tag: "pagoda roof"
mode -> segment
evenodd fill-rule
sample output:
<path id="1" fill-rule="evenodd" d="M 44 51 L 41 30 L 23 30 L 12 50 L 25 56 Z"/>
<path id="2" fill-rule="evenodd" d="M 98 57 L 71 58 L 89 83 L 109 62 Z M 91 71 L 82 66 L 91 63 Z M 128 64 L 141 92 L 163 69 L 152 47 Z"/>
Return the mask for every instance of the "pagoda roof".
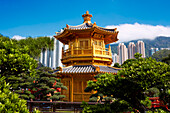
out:
<path id="1" fill-rule="evenodd" d="M 84 20 L 83 24 L 82 24 L 75 26 L 67 25 L 66 23 L 66 28 L 61 32 L 56 32 L 56 35 L 54 37 L 60 41 L 65 44 L 68 44 L 71 39 L 75 37 L 75 36 L 83 33 L 86 34 L 93 35 L 93 33 L 95 33 L 99 34 L 97 37 L 97 38 L 101 38 L 101 36 L 99 35 L 103 35 L 103 37 L 106 45 L 107 44 L 114 42 L 119 40 L 117 38 L 118 31 L 115 30 L 118 28 L 113 29 L 109 29 L 97 26 L 95 22 L 92 25 L 91 20 L 92 15 L 87 11 L 86 14 L 85 14 L 81 16 L 85 19 Z"/>
<path id="2" fill-rule="evenodd" d="M 71 66 L 62 68 L 62 70 L 58 71 L 60 70 L 55 71 L 55 73 L 62 73 L 60 74 L 64 73 L 63 74 L 69 73 L 67 74 L 72 73 L 76 73 L 74 74 L 79 73 L 96 73 L 94 72 L 103 73 L 112 73 L 117 74 L 118 70 L 121 70 L 121 68 L 117 68 L 105 66 L 101 66 L 91 65 L 74 65 L 76 66 Z"/>
<path id="3" fill-rule="evenodd" d="M 73 38 L 71 37 L 75 35 L 72 34 L 86 33 L 89 32 L 89 34 L 93 32 L 100 34 L 102 34 L 109 37 L 114 37 L 111 40 L 107 38 L 103 38 L 105 39 L 105 43 L 108 44 L 119 40 L 117 38 L 118 30 L 117 32 L 115 27 L 115 29 L 109 29 L 97 26 L 96 24 L 88 23 L 84 23 L 76 26 L 65 25 L 68 27 L 64 28 L 65 29 L 61 32 L 56 32 L 56 35 L 54 37 L 62 42 L 62 43 L 67 44 L 69 44 L 67 43 L 71 40 L 68 38 Z"/>

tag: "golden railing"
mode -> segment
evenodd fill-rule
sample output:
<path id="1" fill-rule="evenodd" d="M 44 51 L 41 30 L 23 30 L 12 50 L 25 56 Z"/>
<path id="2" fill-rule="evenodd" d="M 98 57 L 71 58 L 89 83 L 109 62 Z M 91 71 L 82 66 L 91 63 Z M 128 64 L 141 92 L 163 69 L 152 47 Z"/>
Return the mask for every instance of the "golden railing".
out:
<path id="1" fill-rule="evenodd" d="M 95 56 L 110 57 L 108 58 L 112 57 L 112 54 L 110 49 L 108 48 L 103 48 L 99 46 L 93 46 L 91 47 L 72 47 L 66 50 L 63 50 L 62 53 L 62 58 L 72 57 L 81 56 Z"/>

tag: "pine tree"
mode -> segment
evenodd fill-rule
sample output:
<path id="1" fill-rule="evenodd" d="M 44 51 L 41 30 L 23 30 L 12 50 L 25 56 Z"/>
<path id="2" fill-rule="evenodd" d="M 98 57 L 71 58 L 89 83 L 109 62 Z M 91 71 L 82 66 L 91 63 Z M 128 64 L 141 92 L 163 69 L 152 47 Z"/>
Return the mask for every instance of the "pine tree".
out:
<path id="1" fill-rule="evenodd" d="M 34 93 L 35 98 L 37 99 L 44 100 L 60 100 L 60 99 L 65 97 L 65 95 L 61 95 L 61 89 L 67 89 L 65 85 L 64 87 L 63 84 L 59 81 L 61 81 L 55 74 L 49 73 L 52 72 L 51 68 L 45 67 L 41 67 L 41 68 L 37 70 L 37 74 L 38 78 L 33 84 L 33 86 L 32 90 Z"/>

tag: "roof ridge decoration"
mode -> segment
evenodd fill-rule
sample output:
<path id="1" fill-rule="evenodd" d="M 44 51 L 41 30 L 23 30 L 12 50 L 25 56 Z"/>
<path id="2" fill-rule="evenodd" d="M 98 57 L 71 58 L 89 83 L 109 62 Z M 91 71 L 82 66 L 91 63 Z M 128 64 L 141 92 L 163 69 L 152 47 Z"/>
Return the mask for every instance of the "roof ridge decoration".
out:
<path id="1" fill-rule="evenodd" d="M 96 27 L 97 25 L 95 21 L 93 24 L 93 27 Z"/>
<path id="2" fill-rule="evenodd" d="M 73 26 L 66 24 L 66 29 L 78 30 L 79 29 L 92 28 L 93 26 L 93 24 L 91 23 L 82 23 L 82 24 L 74 26 Z"/>
<path id="3" fill-rule="evenodd" d="M 91 20 L 92 14 L 89 14 L 89 11 L 86 11 L 86 14 L 83 14 L 82 17 L 84 18 L 84 22 L 82 23 L 91 23 Z"/>

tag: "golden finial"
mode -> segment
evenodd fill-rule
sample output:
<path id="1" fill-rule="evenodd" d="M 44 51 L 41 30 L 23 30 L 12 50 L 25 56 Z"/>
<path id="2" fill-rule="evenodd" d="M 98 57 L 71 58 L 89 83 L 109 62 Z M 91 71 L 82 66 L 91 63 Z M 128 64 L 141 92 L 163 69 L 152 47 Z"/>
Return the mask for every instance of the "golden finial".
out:
<path id="1" fill-rule="evenodd" d="M 96 26 L 97 25 L 95 21 L 93 24 L 93 26 Z"/>
<path id="2" fill-rule="evenodd" d="M 84 22 L 82 23 L 89 23 L 90 22 L 91 24 L 91 19 L 92 15 L 88 13 L 90 12 L 88 11 L 87 10 L 85 15 L 84 13 L 82 16 L 84 18 Z"/>

